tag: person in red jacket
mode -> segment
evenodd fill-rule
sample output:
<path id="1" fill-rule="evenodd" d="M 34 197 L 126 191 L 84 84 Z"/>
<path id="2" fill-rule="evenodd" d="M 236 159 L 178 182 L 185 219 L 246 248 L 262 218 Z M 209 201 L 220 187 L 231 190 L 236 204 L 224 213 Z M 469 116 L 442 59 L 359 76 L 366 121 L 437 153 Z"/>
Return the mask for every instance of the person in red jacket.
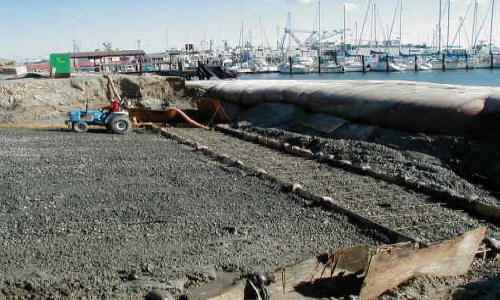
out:
<path id="1" fill-rule="evenodd" d="M 118 102 L 114 101 L 109 105 L 101 108 L 103 110 L 108 110 L 108 113 L 119 112 L 120 110 L 120 104 Z"/>
<path id="2" fill-rule="evenodd" d="M 106 106 L 101 108 L 100 111 L 107 111 L 102 114 L 101 119 L 104 120 L 113 113 L 118 112 L 120 111 L 121 107 L 121 105 L 116 101 L 114 101 L 109 104 L 111 105 Z"/>

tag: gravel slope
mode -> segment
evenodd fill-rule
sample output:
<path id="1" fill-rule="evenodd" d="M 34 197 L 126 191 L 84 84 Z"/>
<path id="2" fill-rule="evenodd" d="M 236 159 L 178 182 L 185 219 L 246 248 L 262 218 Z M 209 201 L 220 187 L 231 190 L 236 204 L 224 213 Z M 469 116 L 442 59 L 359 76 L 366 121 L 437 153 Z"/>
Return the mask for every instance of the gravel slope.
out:
<path id="1" fill-rule="evenodd" d="M 24 129 L 0 129 L 0 271 L 0 299 L 30 298 L 35 299 L 84 298 L 137 298 L 152 287 L 165 288 L 196 283 L 196 276 L 186 281 L 181 278 L 208 265 L 208 269 L 234 269 L 241 272 L 270 270 L 299 261 L 326 250 L 365 243 L 377 243 L 339 215 L 309 206 L 300 199 L 284 194 L 254 178 L 232 169 L 223 169 L 217 164 L 179 144 L 156 136 L 135 133 L 124 137 L 96 131 L 82 135 L 61 131 L 36 131 Z"/>

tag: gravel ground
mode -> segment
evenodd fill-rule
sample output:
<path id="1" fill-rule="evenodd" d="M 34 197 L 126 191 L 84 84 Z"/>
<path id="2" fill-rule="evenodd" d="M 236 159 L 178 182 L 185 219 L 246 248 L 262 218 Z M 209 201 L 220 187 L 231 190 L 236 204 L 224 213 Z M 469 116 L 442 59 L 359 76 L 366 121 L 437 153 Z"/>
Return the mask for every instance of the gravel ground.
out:
<path id="1" fill-rule="evenodd" d="M 314 161 L 290 155 L 230 136 L 217 131 L 210 131 L 187 128 L 179 128 L 171 127 L 167 130 L 216 150 L 219 154 L 226 154 L 256 168 L 262 169 L 283 180 L 298 183 L 317 194 L 331 197 L 335 202 L 383 225 L 419 239 L 428 244 L 450 239 L 463 232 L 484 226 L 489 226 L 489 235 L 500 238 L 500 232 L 496 226 L 474 218 L 463 212 L 450 209 L 432 197 L 414 192 L 403 187 L 372 178 L 355 174 Z"/>
<path id="2" fill-rule="evenodd" d="M 205 280 L 199 270 L 235 270 L 239 273 L 267 271 L 296 262 L 327 250 L 366 243 L 373 244 L 379 243 L 348 222 L 344 216 L 312 207 L 300 199 L 283 193 L 254 177 L 246 176 L 238 170 L 226 169 L 184 146 L 154 135 L 134 133 L 128 136 L 119 136 L 97 131 L 84 134 L 52 130 L 0 129 L 0 268 L 0 299 L 114 298 L 119 299 L 137 298 L 151 288 L 179 288 Z"/>
<path id="3" fill-rule="evenodd" d="M 478 201 L 491 205 L 500 206 L 500 168 L 497 158 L 500 153 L 500 144 L 496 141 L 483 141 L 447 136 L 436 136 L 398 131 L 371 126 L 351 125 L 346 125 L 350 130 L 342 130 L 334 136 L 322 136 L 315 132 L 301 128 L 294 129 L 295 132 L 273 128 L 249 127 L 243 129 L 280 140 L 287 143 L 332 155 L 338 159 L 347 160 L 360 164 L 368 164 L 373 168 L 391 174 L 415 178 L 424 183 L 429 183 L 449 189 L 466 196 L 478 196 Z M 374 132 L 368 137 L 355 134 L 363 128 L 369 132 Z"/>
<path id="4" fill-rule="evenodd" d="M 422 276 L 413 279 L 404 284 L 399 288 L 379 297 L 379 300 L 406 299 L 437 299 L 470 300 L 487 300 L 500 299 L 500 261 L 492 259 L 485 262 L 476 259 L 473 263 L 471 271 L 465 275 L 461 276 L 449 277 Z"/>

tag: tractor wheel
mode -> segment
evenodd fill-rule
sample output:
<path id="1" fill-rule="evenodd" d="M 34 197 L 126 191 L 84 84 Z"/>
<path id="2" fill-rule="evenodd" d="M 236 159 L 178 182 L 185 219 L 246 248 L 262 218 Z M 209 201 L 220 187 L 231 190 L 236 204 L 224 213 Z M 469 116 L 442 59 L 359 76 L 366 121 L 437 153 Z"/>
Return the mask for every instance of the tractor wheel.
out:
<path id="1" fill-rule="evenodd" d="M 84 133 L 88 131 L 88 124 L 84 122 L 78 121 L 80 122 L 77 122 L 73 123 L 73 130 L 78 133 Z"/>
<path id="2" fill-rule="evenodd" d="M 119 134 L 123 134 L 127 133 L 130 129 L 131 127 L 131 123 L 127 116 L 115 116 L 110 122 L 110 127 L 113 132 Z"/>

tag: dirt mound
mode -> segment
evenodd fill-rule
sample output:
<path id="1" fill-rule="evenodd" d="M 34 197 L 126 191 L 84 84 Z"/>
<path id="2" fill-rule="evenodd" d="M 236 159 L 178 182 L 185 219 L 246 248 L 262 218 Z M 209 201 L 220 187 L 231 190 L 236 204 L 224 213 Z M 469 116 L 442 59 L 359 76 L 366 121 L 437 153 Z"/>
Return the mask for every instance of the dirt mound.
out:
<path id="1" fill-rule="evenodd" d="M 12 80 L 0 80 L 0 122 L 16 122 L 62 120 L 69 109 L 84 109 L 88 100 L 89 107 L 94 108 L 100 107 L 108 103 L 111 96 L 108 90 L 106 78 L 95 75 L 87 75 L 64 79 L 50 79 L 44 78 L 40 79 L 28 78 Z M 122 75 L 113 77 L 114 84 L 122 98 L 131 101 L 133 105 L 145 106 L 140 104 L 143 99 L 153 99 L 165 104 L 176 104 L 182 108 L 192 107 L 191 103 L 177 100 L 183 96 L 184 79 L 175 77 L 145 76 L 129 76 Z"/>

